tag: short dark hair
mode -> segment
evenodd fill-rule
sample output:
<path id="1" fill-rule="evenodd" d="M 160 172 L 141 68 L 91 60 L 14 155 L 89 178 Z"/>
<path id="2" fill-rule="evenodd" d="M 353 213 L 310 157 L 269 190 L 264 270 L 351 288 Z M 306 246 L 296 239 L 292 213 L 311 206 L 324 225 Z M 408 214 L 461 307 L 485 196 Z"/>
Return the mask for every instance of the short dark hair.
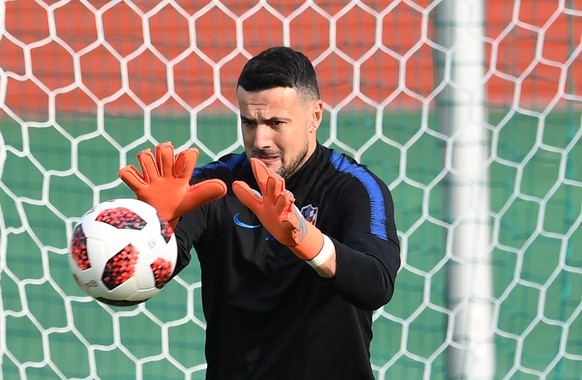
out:
<path id="1" fill-rule="evenodd" d="M 318 100 L 320 96 L 318 82 L 314 68 L 310 60 L 302 53 L 291 48 L 283 46 L 276 46 L 263 51 L 249 60 L 243 68 L 238 80 L 237 85 L 250 92 L 261 91 L 279 87 L 285 87 L 292 88 L 301 94 Z"/>

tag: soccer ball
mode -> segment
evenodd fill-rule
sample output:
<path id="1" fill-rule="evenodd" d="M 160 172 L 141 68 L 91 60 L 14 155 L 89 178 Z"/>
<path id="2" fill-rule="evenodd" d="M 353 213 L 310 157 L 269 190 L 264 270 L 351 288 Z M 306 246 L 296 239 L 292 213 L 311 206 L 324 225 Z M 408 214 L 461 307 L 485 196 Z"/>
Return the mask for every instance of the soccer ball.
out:
<path id="1" fill-rule="evenodd" d="M 92 297 L 104 303 L 119 306 L 131 306 L 145 301 L 157 294 L 171 278 L 176 263 L 177 253 L 177 244 L 173 230 L 167 221 L 160 219 L 154 207 L 137 199 L 116 199 L 98 204 L 85 213 L 74 229 L 69 254 L 70 267 L 77 284 Z"/>

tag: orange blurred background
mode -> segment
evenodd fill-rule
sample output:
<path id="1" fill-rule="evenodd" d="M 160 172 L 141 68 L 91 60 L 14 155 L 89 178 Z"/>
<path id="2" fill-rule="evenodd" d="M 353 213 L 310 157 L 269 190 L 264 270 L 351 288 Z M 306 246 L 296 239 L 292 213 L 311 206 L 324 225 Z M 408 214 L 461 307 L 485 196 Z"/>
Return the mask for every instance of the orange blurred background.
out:
<path id="1" fill-rule="evenodd" d="M 340 1 L 321 1 L 312 6 L 297 0 L 286 0 L 267 6 L 251 1 L 221 1 L 226 7 L 217 6 L 205 1 L 175 1 L 176 7 L 154 1 L 124 2 L 90 1 L 91 7 L 75 0 L 63 5 L 21 0 L 6 2 L 5 33 L 0 42 L 0 66 L 7 76 L 5 106 L 16 113 L 34 113 L 39 120 L 47 119 L 53 103 L 55 112 L 95 113 L 101 103 L 111 112 L 131 114 L 153 105 L 169 112 L 178 107 L 195 109 L 203 104 L 206 109 L 223 110 L 235 104 L 234 87 L 240 70 L 247 59 L 268 46 L 286 44 L 303 51 L 314 61 L 320 80 L 323 99 L 333 107 L 345 102 L 354 108 L 363 103 L 417 109 L 422 101 L 432 101 L 436 93 L 435 64 L 446 59 L 436 42 L 433 12 L 437 10 L 431 1 L 402 2 L 362 1 L 361 5 L 348 8 Z M 582 1 L 570 1 L 577 9 L 560 9 L 557 1 L 539 0 L 520 1 L 521 5 L 513 20 L 514 2 L 491 0 L 486 2 L 486 75 L 484 79 L 490 107 L 517 103 L 524 108 L 544 109 L 556 98 L 582 97 L 581 17 Z"/>

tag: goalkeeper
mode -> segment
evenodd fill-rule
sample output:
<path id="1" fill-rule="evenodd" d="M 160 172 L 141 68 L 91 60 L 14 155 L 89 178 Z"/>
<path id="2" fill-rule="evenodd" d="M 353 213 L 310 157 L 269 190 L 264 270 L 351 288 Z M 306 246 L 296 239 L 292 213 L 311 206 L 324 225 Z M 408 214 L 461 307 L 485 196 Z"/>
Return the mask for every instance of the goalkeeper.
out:
<path id="1" fill-rule="evenodd" d="M 139 198 L 151 204 L 174 226 L 179 248 L 176 274 L 189 264 L 193 247 L 201 267 L 203 309 L 207 324 L 206 341 L 207 379 L 259 379 L 274 380 L 297 379 L 374 379 L 370 361 L 370 347 L 372 336 L 372 311 L 381 307 L 391 299 L 400 262 L 392 199 L 389 189 L 377 176 L 351 158 L 320 145 L 316 137 L 324 112 L 314 68 L 305 55 L 286 47 L 273 47 L 249 59 L 239 77 L 236 89 L 245 153 L 227 155 L 215 162 L 195 169 L 198 151 L 192 148 L 175 155 L 171 142 L 158 145 L 154 154 L 149 149 L 138 154 L 141 171 L 130 165 L 120 170 L 120 176 Z"/>

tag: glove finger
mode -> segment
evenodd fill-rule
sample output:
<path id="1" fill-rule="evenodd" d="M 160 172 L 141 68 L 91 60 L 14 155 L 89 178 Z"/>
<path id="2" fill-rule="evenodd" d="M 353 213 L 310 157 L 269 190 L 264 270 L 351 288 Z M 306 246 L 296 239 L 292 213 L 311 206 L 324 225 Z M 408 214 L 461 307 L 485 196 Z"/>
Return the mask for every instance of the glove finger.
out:
<path id="1" fill-rule="evenodd" d="M 275 208 L 279 215 L 279 220 L 284 223 L 288 223 L 292 229 L 296 228 L 299 222 L 297 215 L 293 211 L 298 208 L 294 204 L 294 197 L 289 191 L 285 191 L 276 198 Z"/>
<path id="2" fill-rule="evenodd" d="M 165 142 L 156 146 L 156 161 L 158 166 L 158 170 L 161 177 L 173 177 L 174 173 L 173 171 L 174 165 L 174 148 L 171 142 Z"/>
<path id="3" fill-rule="evenodd" d="M 283 178 L 272 172 L 270 172 L 270 176 L 267 178 L 266 189 L 266 195 L 263 195 L 267 198 L 270 199 L 273 204 L 276 202 L 277 197 L 283 193 L 285 189 L 285 184 Z"/>
<path id="4" fill-rule="evenodd" d="M 254 175 L 261 190 L 263 197 L 272 199 L 272 202 L 285 188 L 285 182 L 283 178 L 271 170 L 260 160 L 254 158 L 250 158 L 251 164 Z"/>
<path id="5" fill-rule="evenodd" d="M 118 175 L 123 182 L 135 193 L 142 187 L 147 184 L 143 177 L 133 165 L 127 165 L 119 170 Z"/>
<path id="6" fill-rule="evenodd" d="M 211 179 L 203 181 L 192 186 L 185 195 L 184 202 L 187 202 L 188 211 L 220 198 L 226 194 L 227 188 L 224 182 L 219 179 Z"/>
<path id="7" fill-rule="evenodd" d="M 246 182 L 242 181 L 233 181 L 232 188 L 235 195 L 243 205 L 252 210 L 255 214 L 259 211 L 263 201 L 260 196 L 256 195 L 254 190 L 250 188 L 250 187 Z"/>
<path id="8" fill-rule="evenodd" d="M 250 160 L 253 173 L 262 194 L 265 196 L 267 195 L 267 180 L 270 176 L 272 172 L 268 168 L 261 160 L 255 158 L 251 158 Z"/>
<path id="9" fill-rule="evenodd" d="M 152 179 L 159 178 L 159 172 L 156 163 L 155 158 L 151 150 L 152 149 L 147 148 L 136 155 L 140 164 L 141 170 L 143 174 L 142 176 L 146 182 L 146 183 L 150 183 Z"/>
<path id="10" fill-rule="evenodd" d="M 198 149 L 194 148 L 190 148 L 186 150 L 179 153 L 176 159 L 174 170 L 174 175 L 178 178 L 186 179 L 190 179 L 196 166 L 197 158 L 198 160 L 199 153 Z"/>

